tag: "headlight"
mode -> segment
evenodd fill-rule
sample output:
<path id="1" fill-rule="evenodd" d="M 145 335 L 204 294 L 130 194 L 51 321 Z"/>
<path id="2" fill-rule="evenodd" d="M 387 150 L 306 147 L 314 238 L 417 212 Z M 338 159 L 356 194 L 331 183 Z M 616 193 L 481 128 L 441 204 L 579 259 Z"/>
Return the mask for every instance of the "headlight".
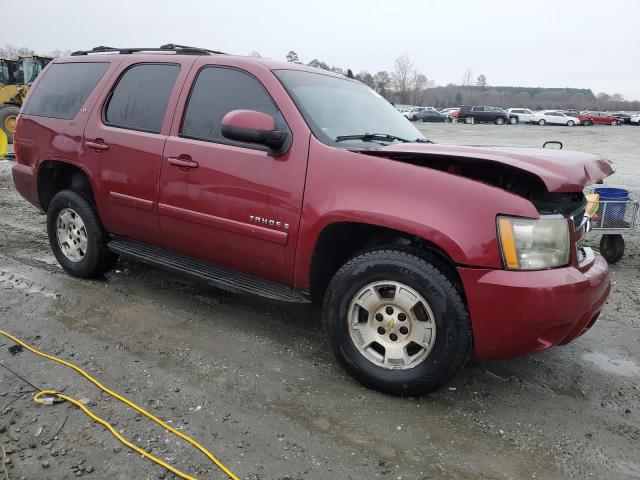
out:
<path id="1" fill-rule="evenodd" d="M 526 219 L 502 216 L 497 216 L 499 243 L 505 267 L 510 270 L 537 270 L 563 266 L 569 264 L 569 224 L 566 218 L 558 216 L 541 217 L 540 219 Z"/>

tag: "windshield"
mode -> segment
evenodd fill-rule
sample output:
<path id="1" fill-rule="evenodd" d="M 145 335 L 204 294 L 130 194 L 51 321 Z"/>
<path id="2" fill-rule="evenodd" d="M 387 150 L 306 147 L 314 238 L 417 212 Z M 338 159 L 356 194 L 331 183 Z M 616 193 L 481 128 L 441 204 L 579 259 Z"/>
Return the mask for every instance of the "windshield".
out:
<path id="1" fill-rule="evenodd" d="M 392 105 L 379 94 L 357 81 L 303 71 L 279 70 L 274 72 L 291 96 L 314 134 L 320 141 L 328 145 L 346 148 L 360 147 L 364 146 L 371 147 L 371 143 L 386 144 L 406 139 L 412 141 L 426 141 L 425 137 Z M 365 134 L 378 134 L 374 136 L 365 136 Z M 361 136 L 365 138 L 344 138 Z"/>

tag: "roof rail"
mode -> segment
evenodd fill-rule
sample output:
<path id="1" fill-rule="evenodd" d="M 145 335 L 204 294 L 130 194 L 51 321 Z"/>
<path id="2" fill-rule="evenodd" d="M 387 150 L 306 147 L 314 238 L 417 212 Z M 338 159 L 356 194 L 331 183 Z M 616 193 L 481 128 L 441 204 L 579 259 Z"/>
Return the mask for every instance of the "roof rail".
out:
<path id="1" fill-rule="evenodd" d="M 175 52 L 176 54 L 195 55 L 225 54 L 223 52 L 196 47 L 191 47 L 182 45 L 170 44 L 165 44 L 158 48 L 154 47 L 148 48 L 139 47 L 129 48 L 121 48 L 102 46 L 95 47 L 90 50 L 84 50 L 76 51 L 71 54 L 73 56 L 79 56 L 97 53 L 109 53 L 130 54 L 140 52 Z"/>

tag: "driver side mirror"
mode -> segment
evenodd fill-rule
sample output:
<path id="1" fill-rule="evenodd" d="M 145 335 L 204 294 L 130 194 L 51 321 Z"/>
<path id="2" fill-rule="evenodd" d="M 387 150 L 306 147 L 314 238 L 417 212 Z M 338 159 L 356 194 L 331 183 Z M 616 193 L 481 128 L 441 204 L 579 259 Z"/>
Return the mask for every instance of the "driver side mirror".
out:
<path id="1" fill-rule="evenodd" d="M 274 154 L 280 154 L 283 152 L 278 152 L 285 144 L 288 138 L 288 132 L 276 130 L 275 121 L 273 117 L 265 113 L 251 110 L 233 110 L 225 115 L 222 120 L 221 133 L 225 138 L 235 141 L 250 143 L 267 146 L 272 150 Z"/>

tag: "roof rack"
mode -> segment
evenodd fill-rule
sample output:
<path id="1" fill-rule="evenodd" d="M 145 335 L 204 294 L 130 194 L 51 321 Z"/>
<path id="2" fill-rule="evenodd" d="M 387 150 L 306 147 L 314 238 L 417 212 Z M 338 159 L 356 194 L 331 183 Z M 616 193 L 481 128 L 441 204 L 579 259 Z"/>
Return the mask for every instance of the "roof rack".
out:
<path id="1" fill-rule="evenodd" d="M 121 48 L 102 46 L 95 47 L 90 50 L 84 50 L 76 51 L 71 54 L 73 56 L 79 56 L 97 53 L 109 53 L 130 54 L 140 52 L 175 52 L 176 54 L 195 55 L 225 54 L 222 52 L 203 48 L 172 44 L 166 44 L 157 48 L 153 47 L 149 48 L 136 47 L 132 48 Z"/>

